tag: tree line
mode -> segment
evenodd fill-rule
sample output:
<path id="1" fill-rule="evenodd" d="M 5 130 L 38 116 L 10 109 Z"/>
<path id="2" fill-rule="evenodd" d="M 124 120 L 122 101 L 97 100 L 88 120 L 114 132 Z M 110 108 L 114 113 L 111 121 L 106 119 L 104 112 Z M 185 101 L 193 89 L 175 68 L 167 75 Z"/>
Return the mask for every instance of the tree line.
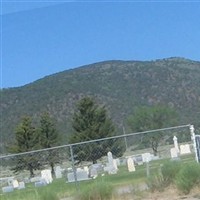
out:
<path id="1" fill-rule="evenodd" d="M 115 136 L 115 127 L 104 106 L 98 105 L 92 97 L 83 97 L 77 104 L 72 119 L 72 124 L 73 132 L 70 137 L 68 143 L 71 144 L 92 140 L 100 139 L 108 137 Z M 8 151 L 11 153 L 17 153 L 28 152 L 39 149 L 46 149 L 60 145 L 62 139 L 56 128 L 56 126 L 52 118 L 48 112 L 46 112 L 41 114 L 40 121 L 38 127 L 34 127 L 30 116 L 25 116 L 16 128 L 15 137 L 13 144 L 9 146 Z M 145 131 L 145 130 L 162 128 L 166 125 L 172 125 L 176 123 L 178 118 L 174 110 L 165 106 L 154 106 L 150 107 L 140 107 L 127 119 L 127 123 L 132 131 Z M 82 145 L 73 145 L 73 151 L 76 163 L 79 163 L 83 161 L 89 161 L 95 163 L 102 157 L 106 155 L 108 151 L 112 152 L 114 156 L 118 157 L 122 156 L 126 149 L 121 140 L 117 139 L 112 139 L 99 142 L 94 142 Z M 32 178 L 34 175 L 34 170 L 38 170 L 48 164 L 51 167 L 52 175 L 54 175 L 54 166 L 61 161 L 58 150 L 47 150 L 41 157 L 40 153 L 26 154 L 22 156 L 16 156 L 15 161 L 12 168 L 14 172 L 19 172 L 23 170 L 28 170 Z M 148 147 L 151 146 L 154 153 L 156 156 L 159 142 L 163 138 L 163 133 L 157 133 L 152 136 L 148 136 L 144 141 Z"/>

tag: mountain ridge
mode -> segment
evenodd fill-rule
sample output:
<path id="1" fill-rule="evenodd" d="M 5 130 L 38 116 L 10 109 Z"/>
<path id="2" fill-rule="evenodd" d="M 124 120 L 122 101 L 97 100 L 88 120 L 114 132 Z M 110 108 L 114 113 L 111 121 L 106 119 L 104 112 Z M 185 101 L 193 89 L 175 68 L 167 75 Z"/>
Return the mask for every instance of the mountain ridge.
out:
<path id="1" fill-rule="evenodd" d="M 106 106 L 119 132 L 122 125 L 126 120 L 127 116 L 131 114 L 135 108 L 141 105 L 150 105 L 163 104 L 175 108 L 180 115 L 180 123 L 197 123 L 200 116 L 200 62 L 182 58 L 173 57 L 165 59 L 159 59 L 152 61 L 130 61 L 116 60 L 104 61 L 78 67 L 78 68 L 67 70 L 50 75 L 23 86 L 1 90 L 1 105 L 0 112 L 2 113 L 0 134 L 5 141 L 13 138 L 14 133 L 14 129 L 23 115 L 28 115 L 32 116 L 36 124 L 39 116 L 41 112 L 46 111 L 50 112 L 55 119 L 59 130 L 67 143 L 67 137 L 72 133 L 71 126 L 71 118 L 76 104 L 82 97 L 87 95 L 94 96 L 98 103 Z M 11 137 L 7 138 L 8 134 Z"/>

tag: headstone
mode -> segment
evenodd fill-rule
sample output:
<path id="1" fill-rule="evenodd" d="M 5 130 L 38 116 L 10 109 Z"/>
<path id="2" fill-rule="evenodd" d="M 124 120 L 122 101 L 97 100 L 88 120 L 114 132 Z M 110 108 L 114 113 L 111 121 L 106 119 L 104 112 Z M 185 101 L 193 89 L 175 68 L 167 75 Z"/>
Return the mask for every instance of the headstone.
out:
<path id="1" fill-rule="evenodd" d="M 174 147 L 170 149 L 171 157 L 173 159 L 179 158 L 178 157 L 178 153 L 176 148 Z"/>
<path id="2" fill-rule="evenodd" d="M 18 188 L 19 186 L 19 182 L 17 180 L 13 180 L 12 184 L 13 184 L 14 189 Z"/>
<path id="3" fill-rule="evenodd" d="M 134 162 L 138 165 L 143 165 L 143 160 L 142 155 L 137 155 L 133 157 Z"/>
<path id="4" fill-rule="evenodd" d="M 127 165 L 129 173 L 130 172 L 134 172 L 135 171 L 135 167 L 133 159 L 130 157 L 127 159 Z"/>
<path id="5" fill-rule="evenodd" d="M 25 189 L 25 184 L 22 180 L 22 182 L 19 182 L 18 190 L 19 189 Z"/>
<path id="6" fill-rule="evenodd" d="M 47 184 L 46 180 L 44 179 L 36 182 L 35 183 L 35 187 L 40 187 L 48 185 Z"/>
<path id="7" fill-rule="evenodd" d="M 76 175 L 77 181 L 88 180 L 89 178 L 88 177 L 88 173 L 84 170 L 76 172 Z M 74 172 L 71 172 L 67 174 L 68 183 L 69 182 L 74 182 L 75 181 Z"/>
<path id="8" fill-rule="evenodd" d="M 107 171 L 109 175 L 110 174 L 116 174 L 118 169 L 117 170 L 117 165 L 115 161 L 113 160 L 112 153 L 110 152 L 107 153 L 108 163 L 107 162 L 106 167 L 104 167 L 104 171 Z"/>
<path id="9" fill-rule="evenodd" d="M 84 166 L 84 171 L 86 171 L 89 176 L 89 170 L 88 166 Z"/>
<path id="10" fill-rule="evenodd" d="M 5 186 L 7 187 L 2 187 L 3 194 L 4 193 L 6 193 L 14 191 L 14 187 L 12 186 Z"/>
<path id="11" fill-rule="evenodd" d="M 173 137 L 174 145 L 174 146 L 177 151 L 178 154 L 180 152 L 178 144 L 178 141 L 176 136 Z"/>
<path id="12" fill-rule="evenodd" d="M 31 184 L 32 183 L 37 182 L 41 180 L 41 177 L 39 176 L 37 176 L 30 179 Z"/>
<path id="13" fill-rule="evenodd" d="M 113 153 L 109 152 L 107 153 L 108 163 L 109 166 L 113 166 L 113 159 L 112 154 Z"/>
<path id="14" fill-rule="evenodd" d="M 191 152 L 189 144 L 184 144 L 186 145 L 180 145 L 180 154 L 182 155 L 186 154 L 190 154 Z"/>
<path id="15" fill-rule="evenodd" d="M 142 153 L 142 158 L 143 162 L 147 162 L 151 161 L 151 154 L 149 153 L 144 153 L 143 155 Z"/>
<path id="16" fill-rule="evenodd" d="M 52 177 L 51 170 L 47 169 L 46 170 L 42 170 L 41 173 L 42 180 L 43 178 L 45 180 L 47 184 L 52 183 L 53 179 Z"/>
<path id="17" fill-rule="evenodd" d="M 95 168 L 91 168 L 90 171 L 89 176 L 92 178 L 96 178 L 98 175 L 97 169 Z"/>
<path id="18" fill-rule="evenodd" d="M 7 182 L 9 186 L 13 186 L 13 182 L 14 178 L 12 177 L 10 178 L 8 178 Z"/>
<path id="19" fill-rule="evenodd" d="M 60 166 L 56 166 L 55 171 L 55 176 L 58 180 L 58 178 L 62 178 L 62 170 Z"/>
<path id="20" fill-rule="evenodd" d="M 113 166 L 117 172 L 118 168 L 116 159 L 113 159 Z"/>

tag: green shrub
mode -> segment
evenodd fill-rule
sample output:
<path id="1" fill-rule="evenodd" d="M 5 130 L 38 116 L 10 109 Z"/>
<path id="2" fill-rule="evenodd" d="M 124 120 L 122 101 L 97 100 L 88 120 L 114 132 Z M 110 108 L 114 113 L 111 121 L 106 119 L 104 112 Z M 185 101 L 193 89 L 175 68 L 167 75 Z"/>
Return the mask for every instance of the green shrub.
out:
<path id="1" fill-rule="evenodd" d="M 200 183 L 200 165 L 197 163 L 191 163 L 182 167 L 178 174 L 177 174 L 176 178 L 175 183 L 178 189 L 184 193 L 184 194 L 188 194 L 192 188 Z"/>
<path id="2" fill-rule="evenodd" d="M 163 181 L 164 181 L 166 186 L 167 186 L 173 183 L 175 179 L 176 175 L 177 175 L 181 168 L 181 162 L 179 161 L 169 161 L 165 163 L 164 163 L 162 167 L 161 168 L 161 173 L 163 177 Z"/>
<path id="3" fill-rule="evenodd" d="M 147 185 L 150 191 L 152 192 L 159 191 L 159 192 L 163 191 L 166 186 L 165 182 L 164 181 L 163 177 L 160 173 L 160 175 L 156 175 L 148 177 L 147 181 Z"/>
<path id="4" fill-rule="evenodd" d="M 88 186 L 81 190 L 77 197 L 78 200 L 109 200 L 112 196 L 113 191 L 113 187 L 109 184 L 104 182 L 97 182 L 93 184 Z"/>

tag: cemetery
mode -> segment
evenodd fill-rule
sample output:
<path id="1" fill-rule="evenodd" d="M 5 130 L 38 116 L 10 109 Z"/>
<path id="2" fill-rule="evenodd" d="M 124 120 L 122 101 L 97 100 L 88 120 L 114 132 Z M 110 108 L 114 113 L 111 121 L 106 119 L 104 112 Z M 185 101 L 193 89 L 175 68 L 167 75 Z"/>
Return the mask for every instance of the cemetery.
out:
<path id="1" fill-rule="evenodd" d="M 0 192 L 1 200 L 15 200 L 19 199 L 21 200 L 25 199 L 34 200 L 50 199 L 64 200 L 72 196 L 76 197 L 77 193 L 83 191 L 88 187 L 94 186 L 98 183 L 104 185 L 108 184 L 112 185 L 115 197 L 115 199 L 122 197 L 122 195 L 126 195 L 131 196 L 136 187 L 140 191 L 159 190 L 161 183 L 157 183 L 157 188 L 152 188 L 153 177 L 160 175 L 166 163 L 181 163 L 182 166 L 187 166 L 189 164 L 195 165 L 197 160 L 199 158 L 200 136 L 196 135 L 194 139 L 196 146 L 196 154 L 192 143 L 185 143 L 179 144 L 176 136 L 173 137 L 173 144 L 167 147 L 168 156 L 159 155 L 155 156 L 148 148 L 141 151 L 130 152 L 122 157 L 117 158 L 113 156 L 112 152 L 108 151 L 106 156 L 95 164 L 83 162 L 75 166 L 71 165 L 66 166 L 60 165 L 55 165 L 55 173 L 53 177 L 50 168 L 40 170 L 35 177 L 30 178 L 27 176 L 23 178 L 19 176 L 1 177 L 0 178 L 1 191 Z M 147 181 L 151 178 L 151 182 Z M 45 196 L 49 194 L 49 198 Z M 200 174 L 199 176 L 199 182 L 200 180 Z M 132 197 L 128 199 L 133 199 Z"/>
<path id="2" fill-rule="evenodd" d="M 68 169 L 64 174 L 60 166 L 56 168 L 60 171 L 55 173 L 57 174 L 53 179 L 51 175 L 50 170 L 45 170 L 41 171 L 41 175 L 30 179 L 29 180 L 19 181 L 13 177 L 7 180 L 9 185 L 2 187 L 1 196 L 1 200 L 8 199 L 43 199 L 39 196 L 45 192 L 54 192 L 58 195 L 59 199 L 63 199 L 67 197 L 75 195 L 77 191 L 76 180 L 78 183 L 79 190 L 83 190 L 86 186 L 94 184 L 97 182 L 103 182 L 112 184 L 116 188 L 122 187 L 122 188 L 128 185 L 142 185 L 146 182 L 147 176 L 147 166 L 145 162 L 150 164 L 149 170 L 151 175 L 156 173 L 160 168 L 162 163 L 167 160 L 171 160 L 175 158 L 160 160 L 160 159 L 151 160 L 152 156 L 146 152 L 143 156 L 143 164 L 136 164 L 134 161 L 134 157 L 129 157 L 125 158 L 118 162 L 111 157 L 112 153 L 108 151 L 108 159 L 106 165 L 96 164 L 89 166 L 91 167 L 76 168 L 76 177 L 75 177 L 72 169 Z M 194 154 L 185 154 L 180 157 L 182 162 L 190 160 L 190 161 L 194 161 Z M 123 161 L 126 160 L 126 163 Z"/>

